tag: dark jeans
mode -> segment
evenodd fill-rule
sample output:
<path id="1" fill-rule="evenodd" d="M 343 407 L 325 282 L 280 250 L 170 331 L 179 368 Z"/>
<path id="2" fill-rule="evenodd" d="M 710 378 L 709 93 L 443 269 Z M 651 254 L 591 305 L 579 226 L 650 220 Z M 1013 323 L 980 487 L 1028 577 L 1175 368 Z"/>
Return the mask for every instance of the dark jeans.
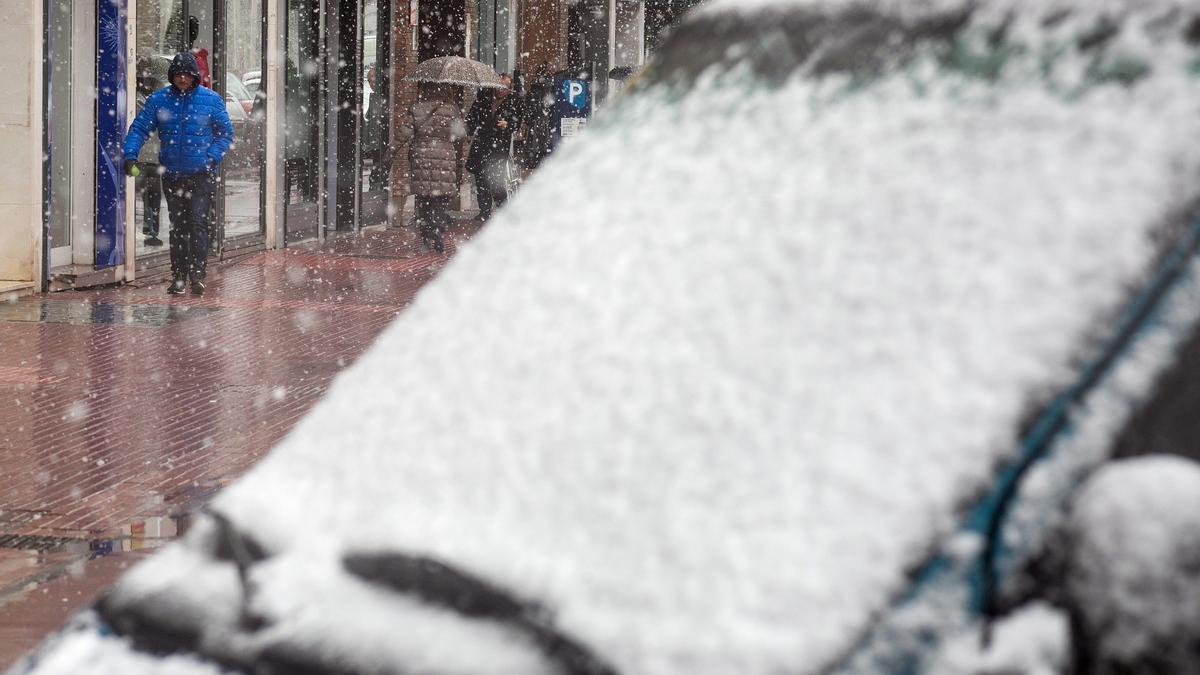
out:
<path id="1" fill-rule="evenodd" d="M 158 173 L 156 165 L 142 165 L 143 174 L 137 178 L 135 187 L 140 190 L 144 211 L 142 233 L 148 236 L 157 237 L 160 230 L 160 210 L 162 198 L 161 178 Z"/>
<path id="2" fill-rule="evenodd" d="M 476 196 L 480 212 L 479 217 L 484 220 L 488 219 L 494 210 L 500 208 L 508 197 L 506 179 L 504 174 L 506 155 L 495 155 L 486 158 L 482 161 L 482 166 L 472 171 L 474 179 Z"/>
<path id="3" fill-rule="evenodd" d="M 210 210 L 214 193 L 214 178 L 206 173 L 192 174 L 165 174 L 162 178 L 163 189 L 165 190 L 172 230 L 170 245 L 172 275 L 176 279 L 204 280 L 205 276 L 210 237 Z"/>
<path id="4" fill-rule="evenodd" d="M 433 243 L 440 246 L 442 241 L 442 234 L 449 223 L 448 210 L 450 202 L 450 196 L 435 197 L 415 196 L 415 203 L 416 217 L 420 235 L 426 243 Z"/>
<path id="5" fill-rule="evenodd" d="M 371 160 L 371 168 L 368 175 L 368 180 L 369 190 L 374 191 L 385 189 L 388 182 L 390 166 L 390 154 L 386 152 L 384 146 L 380 146 L 368 150 L 364 150 L 363 157 Z"/>

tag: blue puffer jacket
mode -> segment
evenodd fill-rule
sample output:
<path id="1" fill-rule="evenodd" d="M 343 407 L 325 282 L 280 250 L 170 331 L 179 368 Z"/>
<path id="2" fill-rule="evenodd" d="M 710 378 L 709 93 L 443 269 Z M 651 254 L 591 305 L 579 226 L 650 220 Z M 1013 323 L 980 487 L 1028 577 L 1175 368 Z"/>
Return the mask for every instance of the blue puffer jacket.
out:
<path id="1" fill-rule="evenodd" d="M 199 85 L 200 72 L 194 57 L 186 52 L 175 55 L 168 72 L 168 81 L 173 80 L 178 73 L 191 73 L 197 82 L 188 91 L 181 91 L 171 84 L 151 94 L 131 125 L 122 151 L 126 159 L 135 159 L 152 132 L 157 130 L 160 141 L 159 162 L 167 173 L 192 174 L 214 170 L 226 153 L 233 141 L 233 128 L 222 97 L 212 90 Z"/>

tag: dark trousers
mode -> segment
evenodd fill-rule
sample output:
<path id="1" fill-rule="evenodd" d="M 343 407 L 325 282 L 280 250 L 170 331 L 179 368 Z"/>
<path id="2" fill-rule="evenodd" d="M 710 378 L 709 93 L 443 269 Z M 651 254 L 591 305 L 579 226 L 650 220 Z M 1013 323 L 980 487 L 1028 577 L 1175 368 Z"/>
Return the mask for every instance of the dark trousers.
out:
<path id="1" fill-rule="evenodd" d="M 447 196 L 436 197 L 426 196 L 415 196 L 415 203 L 416 217 L 420 235 L 426 243 L 441 245 L 443 232 L 449 223 L 448 211 L 451 197 Z"/>
<path id="2" fill-rule="evenodd" d="M 157 171 L 157 165 L 143 165 L 143 174 L 137 178 L 135 188 L 140 190 L 144 210 L 142 231 L 146 236 L 157 237 L 160 230 L 160 210 L 162 198 L 162 192 L 161 179 Z"/>
<path id="3" fill-rule="evenodd" d="M 176 279 L 204 280 L 210 240 L 210 210 L 214 193 L 214 178 L 207 173 L 192 174 L 165 174 L 162 178 L 163 189 L 165 190 L 172 230 L 170 245 L 172 275 Z"/>
<path id="4" fill-rule="evenodd" d="M 475 186 L 476 197 L 480 212 L 479 217 L 484 220 L 488 219 L 494 210 L 500 208 L 507 199 L 507 185 L 504 173 L 506 156 L 502 155 L 496 155 L 484 159 L 481 166 L 472 170 Z"/>

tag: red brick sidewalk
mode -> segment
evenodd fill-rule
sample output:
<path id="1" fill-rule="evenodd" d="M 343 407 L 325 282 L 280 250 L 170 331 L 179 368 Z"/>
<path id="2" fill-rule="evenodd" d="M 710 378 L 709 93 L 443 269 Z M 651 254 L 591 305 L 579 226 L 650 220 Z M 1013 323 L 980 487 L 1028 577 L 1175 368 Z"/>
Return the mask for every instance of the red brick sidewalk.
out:
<path id="1" fill-rule="evenodd" d="M 267 452 L 320 397 L 335 374 L 355 359 L 446 261 L 442 256 L 418 253 L 411 233 L 392 230 L 333 240 L 320 249 L 266 252 L 213 270 L 204 297 L 166 295 L 163 284 L 45 295 L 0 305 L 0 671 L 5 668 L 114 579 L 136 551 L 154 548 L 184 531 L 188 515 Z"/>

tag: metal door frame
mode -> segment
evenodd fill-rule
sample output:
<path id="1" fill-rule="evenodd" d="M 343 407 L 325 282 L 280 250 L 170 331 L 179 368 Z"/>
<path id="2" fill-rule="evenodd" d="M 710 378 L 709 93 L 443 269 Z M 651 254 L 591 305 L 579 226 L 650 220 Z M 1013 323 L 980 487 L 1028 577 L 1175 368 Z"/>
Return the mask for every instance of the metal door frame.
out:
<path id="1" fill-rule="evenodd" d="M 213 226 L 210 233 L 210 258 L 223 260 L 247 248 L 261 249 L 266 245 L 266 206 L 267 202 L 266 187 L 267 178 L 266 153 L 266 120 L 264 116 L 263 122 L 263 155 L 259 163 L 258 198 L 259 227 L 257 232 L 226 239 L 225 234 L 225 166 L 221 167 L 220 178 L 213 200 Z M 213 48 L 210 65 L 213 81 L 213 88 L 224 101 L 227 94 L 226 87 L 227 64 L 226 47 L 227 30 L 226 26 L 227 4 L 230 0 L 213 0 Z M 259 30 L 260 52 L 259 68 L 260 74 L 260 90 L 265 91 L 268 84 L 267 51 L 269 47 L 267 26 L 268 16 L 268 2 L 262 0 Z M 184 0 L 185 15 L 190 16 L 187 11 L 194 0 Z M 262 115 L 268 114 L 264 105 Z"/>
<path id="2" fill-rule="evenodd" d="M 326 185 L 327 175 L 326 155 L 322 150 L 326 147 L 327 137 L 328 97 L 327 64 L 329 60 L 327 40 L 323 38 L 327 33 L 326 0 L 306 0 L 312 3 L 317 23 L 316 62 L 322 64 L 317 75 L 315 108 L 317 133 L 316 184 L 318 188 L 315 202 L 305 202 L 301 204 L 315 204 L 314 223 L 306 222 L 294 231 L 301 233 L 313 232 L 316 241 L 323 242 L 326 236 L 326 206 L 328 190 L 321 187 Z M 279 240 L 281 247 L 311 239 L 305 238 L 292 241 L 289 220 L 304 216 L 289 203 L 290 195 L 284 180 L 279 201 L 283 214 L 283 233 Z M 286 171 L 287 133 L 287 83 L 285 79 L 279 88 L 283 112 L 278 116 L 283 120 L 275 140 L 282 149 L 282 171 Z M 290 15 L 287 5 L 288 0 L 280 0 L 281 4 L 283 49 L 286 54 L 288 46 L 287 41 L 290 34 Z"/>

